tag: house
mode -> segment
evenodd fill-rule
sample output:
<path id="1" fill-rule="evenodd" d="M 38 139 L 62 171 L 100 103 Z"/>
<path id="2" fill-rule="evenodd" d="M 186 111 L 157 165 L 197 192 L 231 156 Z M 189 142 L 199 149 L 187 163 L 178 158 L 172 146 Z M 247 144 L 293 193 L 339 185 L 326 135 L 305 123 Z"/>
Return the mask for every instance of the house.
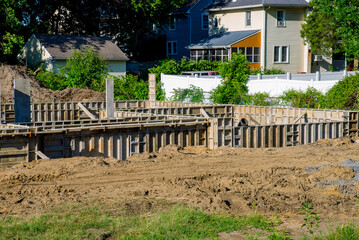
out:
<path id="1" fill-rule="evenodd" d="M 166 41 L 167 57 L 174 59 L 179 60 L 183 58 L 183 56 L 190 57 L 190 50 L 185 47 L 204 38 L 208 37 L 209 23 L 208 13 L 201 11 L 206 7 L 213 3 L 213 0 L 189 0 L 185 5 L 181 7 L 174 10 L 169 16 L 169 23 L 165 31 Z"/>
<path id="2" fill-rule="evenodd" d="M 126 74 L 126 62 L 128 59 L 126 56 L 116 44 L 112 42 L 110 38 L 106 37 L 79 36 L 67 35 L 57 35 L 33 34 L 24 47 L 22 52 L 17 57 L 25 64 L 32 67 L 36 67 L 43 63 L 46 69 L 55 71 L 66 64 L 66 60 L 72 57 L 73 51 L 75 49 L 86 49 L 89 47 L 93 47 L 94 51 L 98 53 L 101 58 L 108 62 L 109 72 L 112 75 L 117 76 Z"/>
<path id="3" fill-rule="evenodd" d="M 250 63 L 252 68 L 279 68 L 287 72 L 295 73 L 300 72 L 311 72 L 311 68 L 312 58 L 309 47 L 304 42 L 300 35 L 301 25 L 304 21 L 304 17 L 308 8 L 308 2 L 305 0 L 228 0 L 226 1 L 218 1 L 214 3 L 207 8 L 210 17 L 211 27 L 210 25 L 209 37 L 188 46 L 191 51 L 191 59 L 196 60 L 201 58 L 213 60 L 223 60 L 227 58 L 231 58 L 232 53 L 241 51 Z"/>

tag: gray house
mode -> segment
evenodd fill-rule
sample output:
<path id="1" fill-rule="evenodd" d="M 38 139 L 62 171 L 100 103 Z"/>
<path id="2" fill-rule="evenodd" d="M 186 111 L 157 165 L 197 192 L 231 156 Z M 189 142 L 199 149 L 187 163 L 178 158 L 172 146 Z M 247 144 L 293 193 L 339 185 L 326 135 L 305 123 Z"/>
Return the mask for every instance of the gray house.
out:
<path id="1" fill-rule="evenodd" d="M 213 3 L 213 0 L 189 0 L 187 4 L 186 4 L 180 8 L 176 9 L 170 14 L 169 19 L 169 23 L 166 30 L 166 36 L 167 40 L 166 42 L 167 56 L 174 59 L 179 60 L 184 56 L 190 57 L 190 50 L 185 48 L 195 42 L 197 42 L 204 38 L 208 37 L 209 26 L 209 22 L 208 13 L 203 11 L 207 6 Z"/>
<path id="2" fill-rule="evenodd" d="M 73 51 L 75 49 L 86 49 L 91 46 L 99 55 L 103 59 L 108 62 L 109 72 L 112 75 L 117 76 L 126 74 L 126 62 L 128 59 L 126 56 L 116 44 L 112 42 L 110 38 L 106 37 L 79 36 L 65 35 L 55 35 L 33 34 L 24 47 L 22 52 L 17 57 L 25 64 L 29 66 L 36 67 L 43 63 L 46 69 L 55 71 L 60 67 L 66 65 L 66 60 L 72 57 Z"/>

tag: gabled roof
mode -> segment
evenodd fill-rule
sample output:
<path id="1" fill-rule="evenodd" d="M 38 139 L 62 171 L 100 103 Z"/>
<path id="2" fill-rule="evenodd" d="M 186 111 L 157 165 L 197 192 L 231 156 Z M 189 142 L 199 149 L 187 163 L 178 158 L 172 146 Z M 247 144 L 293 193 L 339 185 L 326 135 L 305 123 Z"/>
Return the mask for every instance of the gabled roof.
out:
<path id="1" fill-rule="evenodd" d="M 86 49 L 91 46 L 93 47 L 95 52 L 98 52 L 100 57 L 104 58 L 106 60 L 128 60 L 128 59 L 121 49 L 107 37 L 80 36 L 66 35 L 54 35 L 38 34 L 34 34 L 35 36 L 54 59 L 64 59 L 71 58 L 74 49 Z"/>
<path id="2" fill-rule="evenodd" d="M 261 31 L 259 30 L 247 30 L 245 31 L 239 31 L 225 32 L 221 34 L 215 35 L 208 38 L 204 39 L 197 43 L 193 44 L 192 44 L 187 48 L 194 49 L 212 48 L 229 47 L 235 43 L 245 39 Z"/>
<path id="3" fill-rule="evenodd" d="M 173 15 L 180 14 L 185 14 L 193 8 L 191 7 L 193 7 L 201 0 L 188 0 L 188 2 L 186 4 L 179 8 L 176 8 L 172 13 Z"/>
<path id="4" fill-rule="evenodd" d="M 237 9 L 245 8 L 260 7 L 276 6 L 281 7 L 307 7 L 309 6 L 307 1 L 305 0 L 233 0 L 220 0 L 216 2 L 207 7 L 207 9 L 215 11 L 216 10 Z"/>

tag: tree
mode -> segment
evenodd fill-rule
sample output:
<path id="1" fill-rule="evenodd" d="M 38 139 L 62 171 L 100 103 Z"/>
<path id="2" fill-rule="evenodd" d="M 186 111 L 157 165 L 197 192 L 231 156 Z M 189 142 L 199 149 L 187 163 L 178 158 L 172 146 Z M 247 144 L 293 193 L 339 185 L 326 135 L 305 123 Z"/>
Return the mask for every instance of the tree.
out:
<path id="1" fill-rule="evenodd" d="M 0 7 L 0 62 L 14 63 L 16 60 L 16 56 L 18 53 L 24 42 L 24 38 L 20 34 L 21 30 L 21 26 L 20 21 L 22 20 L 21 9 L 24 4 L 25 0 L 1 0 Z"/>
<path id="2" fill-rule="evenodd" d="M 218 71 L 222 78 L 222 83 L 217 88 L 212 91 L 210 98 L 214 103 L 225 104 L 237 104 L 242 103 L 245 98 L 248 91 L 247 83 L 249 78 L 250 71 L 249 62 L 247 62 L 245 56 L 242 54 L 233 53 L 232 59 L 227 62 L 223 62 L 219 67 Z"/>
<path id="3" fill-rule="evenodd" d="M 93 90 L 101 91 L 104 86 L 104 80 L 108 74 L 108 66 L 107 62 L 100 58 L 97 53 L 93 51 L 91 47 L 85 50 L 74 50 L 73 54 L 71 59 L 67 59 L 65 67 L 60 70 L 60 74 L 61 78 L 65 79 L 67 87 L 72 88 L 80 88 L 87 87 Z"/>
<path id="4" fill-rule="evenodd" d="M 50 0 L 27 0 L 27 7 L 23 11 L 29 26 L 34 30 L 41 33 L 65 34 L 86 35 L 98 36 L 105 35 L 110 37 L 115 40 L 130 57 L 136 57 L 138 43 L 150 36 L 156 34 L 154 26 L 164 26 L 168 21 L 168 14 L 175 8 L 187 1 L 185 0 L 85 0 L 87 1 L 79 0 Z"/>
<path id="5" fill-rule="evenodd" d="M 345 52 L 349 58 L 350 57 L 359 58 L 359 0 L 311 0 L 309 4 L 311 10 L 305 18 L 305 22 L 302 26 L 301 35 L 304 39 L 311 46 L 313 54 L 320 54 L 330 56 L 334 53 Z"/>

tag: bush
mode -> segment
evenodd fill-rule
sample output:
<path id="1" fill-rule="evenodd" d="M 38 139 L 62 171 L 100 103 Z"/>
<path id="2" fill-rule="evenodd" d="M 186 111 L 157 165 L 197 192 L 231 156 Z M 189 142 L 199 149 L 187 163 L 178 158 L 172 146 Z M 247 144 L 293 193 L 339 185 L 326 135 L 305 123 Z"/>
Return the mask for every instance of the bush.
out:
<path id="1" fill-rule="evenodd" d="M 66 81 L 67 87 L 72 88 L 80 88 L 87 87 L 93 90 L 98 90 L 104 88 L 104 81 L 108 74 L 108 66 L 107 62 L 98 56 L 98 53 L 94 52 L 92 47 L 87 48 L 89 49 L 83 50 L 74 50 L 73 54 L 71 59 L 67 59 L 65 67 L 61 68 L 59 75 L 63 77 Z"/>
<path id="2" fill-rule="evenodd" d="M 179 89 L 181 88 L 175 89 L 174 90 L 175 94 L 172 96 L 171 101 L 180 102 L 187 102 L 202 103 L 204 100 L 204 93 L 202 88 L 194 86 L 195 85 L 190 85 L 190 87 L 185 89 Z"/>
<path id="3" fill-rule="evenodd" d="M 358 99 L 359 92 L 359 75 L 357 72 L 355 75 L 351 75 L 344 78 L 335 84 L 325 95 L 325 101 L 322 107 L 325 108 L 335 109 L 350 110 L 359 110 L 359 97 Z"/>
<path id="4" fill-rule="evenodd" d="M 270 93 L 263 92 L 259 92 L 249 95 L 247 95 L 245 100 L 245 104 L 249 105 L 258 106 L 275 106 L 279 104 L 279 99 L 270 97 L 269 94 Z"/>
<path id="5" fill-rule="evenodd" d="M 270 75 L 281 74 L 285 74 L 285 72 L 281 69 L 276 68 L 272 67 L 274 68 L 266 68 L 262 69 L 260 68 L 252 70 L 251 71 L 251 75 L 261 74 L 264 75 Z"/>
<path id="6" fill-rule="evenodd" d="M 47 88 L 60 91 L 66 88 L 67 88 L 67 86 L 64 78 L 63 78 L 59 75 L 53 72 L 47 71 L 43 69 L 41 70 L 40 70 L 36 76 L 37 79 Z"/>
<path id="7" fill-rule="evenodd" d="M 324 95 L 319 91 L 313 88 L 308 88 L 305 92 L 296 90 L 289 90 L 284 92 L 279 98 L 282 102 L 285 105 L 290 106 L 296 108 L 319 108 L 321 107 L 321 103 L 324 102 Z"/>
<path id="8" fill-rule="evenodd" d="M 114 77 L 114 95 L 116 100 L 144 100 L 148 99 L 149 89 L 148 82 L 146 82 L 142 80 L 138 80 L 138 77 L 133 75 L 128 74 L 127 76 Z"/>
<path id="9" fill-rule="evenodd" d="M 240 54 L 234 53 L 230 61 L 221 63 L 218 71 L 222 78 L 222 83 L 218 87 L 214 89 L 211 93 L 210 99 L 215 103 L 224 104 L 238 104 L 243 103 L 248 92 L 247 82 L 249 77 L 250 69 L 244 55 Z"/>

